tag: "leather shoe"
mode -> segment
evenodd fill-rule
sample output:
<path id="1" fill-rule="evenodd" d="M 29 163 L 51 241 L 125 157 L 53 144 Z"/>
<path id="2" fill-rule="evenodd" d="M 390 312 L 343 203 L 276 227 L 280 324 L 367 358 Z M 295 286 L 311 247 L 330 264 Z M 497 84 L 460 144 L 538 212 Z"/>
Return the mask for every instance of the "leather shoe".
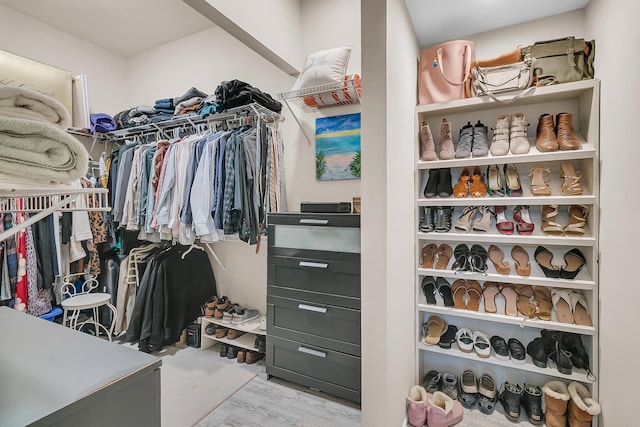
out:
<path id="1" fill-rule="evenodd" d="M 542 114 L 539 118 L 536 136 L 536 148 L 541 152 L 548 152 L 557 151 L 559 146 L 558 145 L 555 129 L 553 121 L 553 116 L 549 114 Z"/>
<path id="2" fill-rule="evenodd" d="M 569 113 L 560 113 L 556 115 L 556 132 L 558 144 L 560 150 L 576 150 L 580 148 L 580 143 L 574 131 L 572 124 L 572 115 Z"/>
<path id="3" fill-rule="evenodd" d="M 430 169 L 428 173 L 428 179 L 423 193 L 426 198 L 431 198 L 435 197 L 438 193 L 439 181 L 440 174 L 439 169 Z"/>
<path id="4" fill-rule="evenodd" d="M 250 364 L 256 363 L 258 361 L 264 358 L 264 354 L 259 352 L 252 351 L 248 351 L 245 356 L 245 363 Z"/>

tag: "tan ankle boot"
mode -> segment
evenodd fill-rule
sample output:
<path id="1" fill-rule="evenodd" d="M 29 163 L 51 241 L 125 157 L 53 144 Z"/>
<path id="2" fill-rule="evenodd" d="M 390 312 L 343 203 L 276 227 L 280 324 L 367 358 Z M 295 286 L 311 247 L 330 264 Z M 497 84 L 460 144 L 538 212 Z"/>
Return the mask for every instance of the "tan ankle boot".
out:
<path id="1" fill-rule="evenodd" d="M 553 116 L 549 114 L 542 114 L 539 118 L 536 136 L 536 148 L 541 152 L 550 152 L 558 150 L 558 142 L 556 136 L 553 120 Z"/>
<path id="2" fill-rule="evenodd" d="M 435 145 L 429 125 L 423 121 L 420 127 L 420 161 L 434 161 L 438 159 L 435 149 Z"/>
<path id="3" fill-rule="evenodd" d="M 568 422 L 570 427 L 590 427 L 593 416 L 596 416 L 600 414 L 601 408 L 598 402 L 591 398 L 588 389 L 580 383 L 576 382 L 569 383 L 568 389 L 571 399 L 568 406 Z"/>
<path id="4" fill-rule="evenodd" d="M 580 143 L 573 129 L 572 122 L 572 115 L 569 113 L 560 113 L 556 115 L 556 131 L 557 139 L 560 150 L 576 150 L 580 148 Z"/>
<path id="5" fill-rule="evenodd" d="M 570 395 L 566 384 L 561 381 L 548 381 L 542 388 L 546 407 L 545 418 L 547 427 L 566 427 L 567 419 L 567 406 L 570 399 Z"/>
<path id="6" fill-rule="evenodd" d="M 455 149 L 454 144 L 452 139 L 451 128 L 451 122 L 445 119 L 442 120 L 441 126 L 439 144 L 439 158 L 443 160 L 449 160 L 454 158 L 455 154 Z"/>

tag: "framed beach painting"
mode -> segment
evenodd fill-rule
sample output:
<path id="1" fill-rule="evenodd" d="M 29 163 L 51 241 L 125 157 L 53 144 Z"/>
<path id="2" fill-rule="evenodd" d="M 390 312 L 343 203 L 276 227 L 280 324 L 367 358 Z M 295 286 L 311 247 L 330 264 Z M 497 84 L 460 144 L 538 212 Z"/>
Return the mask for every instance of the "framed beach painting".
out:
<path id="1" fill-rule="evenodd" d="M 316 118 L 316 179 L 322 181 L 333 180 L 360 179 L 360 163 L 361 155 L 360 127 L 361 123 L 360 113 L 318 118 Z"/>

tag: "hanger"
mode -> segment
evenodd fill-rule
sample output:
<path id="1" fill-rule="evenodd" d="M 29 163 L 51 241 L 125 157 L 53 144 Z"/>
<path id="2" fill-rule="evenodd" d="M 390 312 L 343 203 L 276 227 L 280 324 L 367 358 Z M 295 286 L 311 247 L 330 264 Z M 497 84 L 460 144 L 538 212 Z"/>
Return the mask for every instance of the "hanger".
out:
<path id="1" fill-rule="evenodd" d="M 204 248 L 194 243 L 192 243 L 188 249 L 182 254 L 181 259 L 184 260 L 187 254 L 191 252 L 194 248 L 201 250 L 205 250 Z"/>

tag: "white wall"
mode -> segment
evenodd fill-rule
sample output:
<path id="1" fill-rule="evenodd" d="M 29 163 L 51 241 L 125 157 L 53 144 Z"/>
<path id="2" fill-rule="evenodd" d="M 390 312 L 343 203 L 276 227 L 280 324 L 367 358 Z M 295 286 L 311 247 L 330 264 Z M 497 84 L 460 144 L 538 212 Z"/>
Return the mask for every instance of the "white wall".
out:
<path id="1" fill-rule="evenodd" d="M 92 113 L 104 112 L 112 114 L 120 108 L 127 92 L 126 59 L 111 52 L 6 7 L 0 5 L 0 49 L 34 60 L 41 62 L 69 71 L 73 74 L 86 74 L 90 101 L 90 109 Z"/>

